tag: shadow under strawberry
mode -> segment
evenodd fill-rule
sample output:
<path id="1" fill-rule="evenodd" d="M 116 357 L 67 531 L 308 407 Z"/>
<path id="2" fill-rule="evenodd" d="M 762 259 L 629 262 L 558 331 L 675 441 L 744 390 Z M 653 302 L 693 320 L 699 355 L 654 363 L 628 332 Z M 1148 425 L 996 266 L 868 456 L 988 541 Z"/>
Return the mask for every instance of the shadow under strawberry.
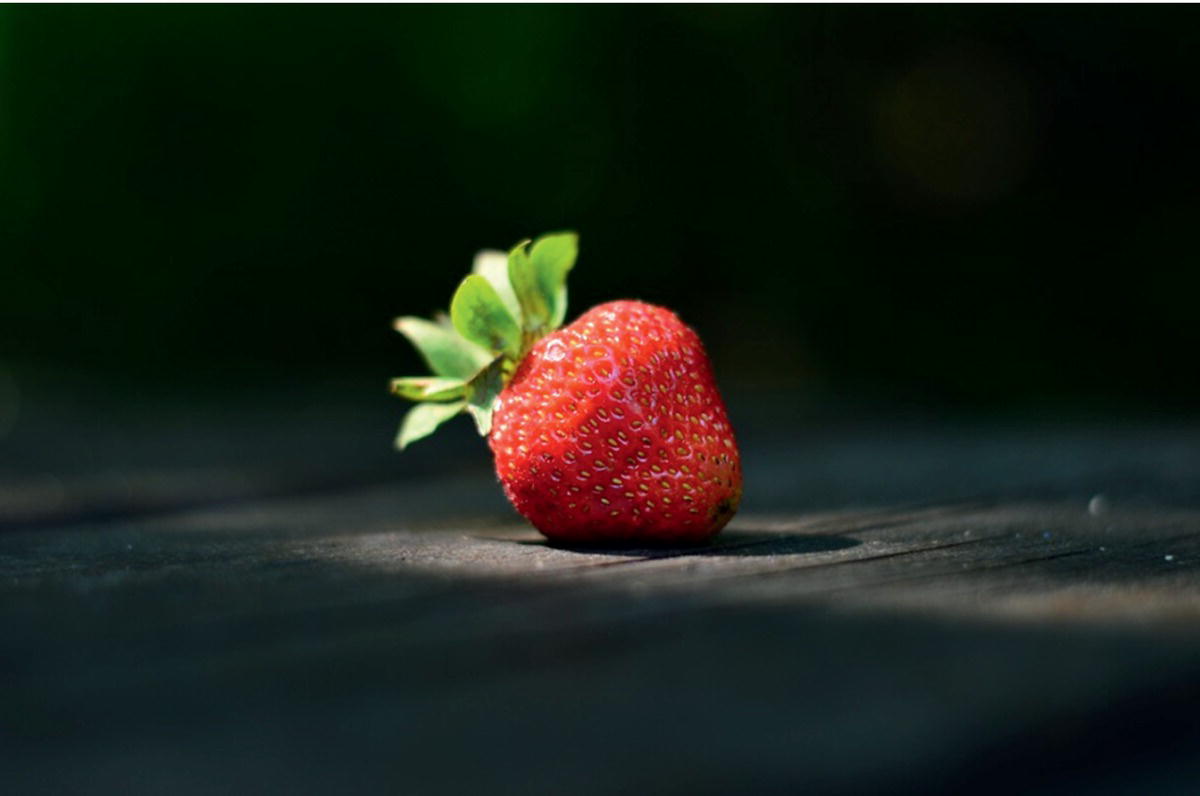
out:
<path id="1" fill-rule="evenodd" d="M 603 544 L 566 544 L 545 540 L 513 540 L 517 544 L 542 547 L 569 552 L 627 557 L 663 558 L 687 556 L 718 556 L 739 557 L 813 554 L 846 549 L 860 545 L 860 540 L 838 535 L 803 534 L 780 534 L 776 532 L 747 530 L 729 530 L 708 541 L 690 545 L 672 544 L 656 544 L 638 540 Z"/>

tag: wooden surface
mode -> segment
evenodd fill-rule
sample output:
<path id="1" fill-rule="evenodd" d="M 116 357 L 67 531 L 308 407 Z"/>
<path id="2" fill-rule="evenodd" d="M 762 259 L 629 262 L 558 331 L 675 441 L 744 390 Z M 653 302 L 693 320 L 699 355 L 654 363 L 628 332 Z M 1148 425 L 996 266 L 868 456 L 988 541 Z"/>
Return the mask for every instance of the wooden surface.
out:
<path id="1" fill-rule="evenodd" d="M 0 493 L 0 768 L 7 793 L 395 792 L 400 793 L 1195 793 L 1200 779 L 1200 434 L 1191 428 L 1101 423 L 1071 426 L 854 423 L 800 426 L 759 415 L 742 432 L 748 487 L 743 512 L 712 546 L 690 549 L 569 550 L 552 548 L 508 511 L 485 467 L 483 447 L 459 429 L 441 451 L 394 456 L 385 449 L 393 414 L 372 412 L 277 417 L 182 417 L 65 424 L 31 415 L 7 438 Z"/>

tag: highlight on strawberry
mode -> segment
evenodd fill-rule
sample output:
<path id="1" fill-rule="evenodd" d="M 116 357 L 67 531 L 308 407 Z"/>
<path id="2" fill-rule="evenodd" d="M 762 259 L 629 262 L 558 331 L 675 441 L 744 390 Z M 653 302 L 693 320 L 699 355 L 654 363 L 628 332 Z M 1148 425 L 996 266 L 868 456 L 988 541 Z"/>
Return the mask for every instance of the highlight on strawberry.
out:
<path id="1" fill-rule="evenodd" d="M 496 473 L 512 506 L 549 539 L 567 544 L 690 543 L 704 541 L 721 530 L 737 510 L 743 488 L 739 452 L 712 369 L 699 337 L 670 310 L 630 299 L 599 304 L 562 329 L 567 303 L 566 277 L 578 255 L 578 236 L 566 231 L 523 241 L 508 252 L 482 250 L 451 300 L 449 314 L 432 321 L 414 317 L 399 317 L 394 325 L 418 350 L 434 375 L 393 379 L 392 393 L 417 403 L 403 420 L 396 442 L 401 451 L 459 413 L 469 413 L 492 450 Z"/>

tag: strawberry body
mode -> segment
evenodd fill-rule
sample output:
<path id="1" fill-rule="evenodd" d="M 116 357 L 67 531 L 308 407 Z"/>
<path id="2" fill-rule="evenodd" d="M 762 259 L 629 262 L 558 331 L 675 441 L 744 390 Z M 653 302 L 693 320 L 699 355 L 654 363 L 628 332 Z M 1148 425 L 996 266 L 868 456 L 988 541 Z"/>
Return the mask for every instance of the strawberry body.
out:
<path id="1" fill-rule="evenodd" d="M 543 337 L 530 349 L 496 403 L 489 440 L 499 479 L 512 505 L 549 539 L 569 543 L 647 542 L 652 543 L 698 542 L 718 532 L 736 512 L 743 487 L 738 450 L 707 356 L 697 335 L 668 310 L 637 301 L 616 301 L 597 306 L 566 327 Z"/>

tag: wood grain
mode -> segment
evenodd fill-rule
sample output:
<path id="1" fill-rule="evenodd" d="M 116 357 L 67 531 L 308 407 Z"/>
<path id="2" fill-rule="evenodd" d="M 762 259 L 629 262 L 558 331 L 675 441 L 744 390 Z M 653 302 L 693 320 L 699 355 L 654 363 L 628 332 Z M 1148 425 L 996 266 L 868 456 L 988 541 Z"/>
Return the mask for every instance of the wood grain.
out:
<path id="1" fill-rule="evenodd" d="M 761 486 L 729 529 L 711 545 L 695 548 L 565 549 L 551 546 L 508 512 L 486 470 L 452 467 L 390 479 L 373 464 L 338 474 L 338 455 L 314 467 L 246 460 L 246 479 L 216 477 L 129 508 L 98 485 L 92 510 L 31 512 L 0 535 L 0 768 L 9 793 L 403 792 L 619 793 L 1190 792 L 1200 757 L 1200 508 L 1192 499 L 1194 458 L 1175 443 L 1192 435 L 1042 436 L 990 432 L 952 444 L 938 436 L 875 445 L 828 435 L 806 465 L 790 462 L 768 443 L 748 450 Z M 957 476 L 931 463 L 947 458 L 959 469 L 1001 451 L 1008 457 Z M 899 488 L 882 477 L 916 460 L 929 464 Z M 821 495 L 785 485 L 824 483 Z M 141 490 L 144 482 L 126 476 L 121 489 Z M 1108 497 L 1088 510 L 1099 484 Z"/>

